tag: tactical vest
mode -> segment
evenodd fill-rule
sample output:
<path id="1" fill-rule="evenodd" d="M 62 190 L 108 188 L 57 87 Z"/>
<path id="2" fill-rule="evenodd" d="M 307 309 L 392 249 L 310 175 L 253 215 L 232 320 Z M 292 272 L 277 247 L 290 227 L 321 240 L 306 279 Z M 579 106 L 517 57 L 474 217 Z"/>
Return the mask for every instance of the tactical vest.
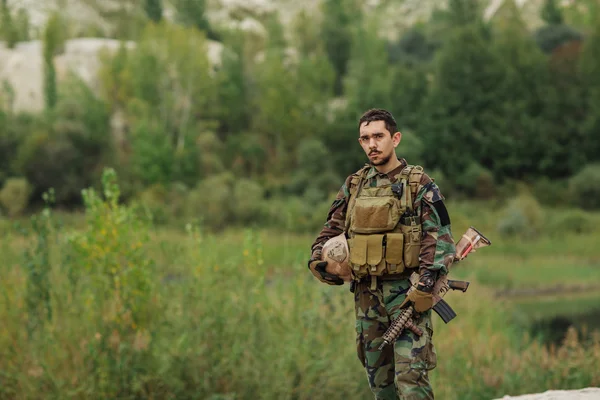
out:
<path id="1" fill-rule="evenodd" d="M 417 194 L 424 169 L 420 166 L 407 165 L 396 177 L 395 185 L 389 184 L 377 187 L 364 187 L 369 168 L 365 166 L 357 175 L 353 176 L 350 187 L 350 197 L 346 219 L 346 223 L 350 253 L 350 264 L 356 278 L 362 278 L 368 275 L 377 276 L 399 274 L 408 269 L 418 267 L 421 241 L 421 221 L 413 209 L 413 201 Z"/>

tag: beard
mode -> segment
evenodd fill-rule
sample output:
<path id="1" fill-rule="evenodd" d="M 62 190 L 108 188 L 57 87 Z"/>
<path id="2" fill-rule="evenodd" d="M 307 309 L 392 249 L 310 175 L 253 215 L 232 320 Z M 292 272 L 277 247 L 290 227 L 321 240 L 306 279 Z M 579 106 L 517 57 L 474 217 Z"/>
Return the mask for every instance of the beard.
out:
<path id="1" fill-rule="evenodd" d="M 372 166 L 376 166 L 383 165 L 387 164 L 390 160 L 392 156 L 391 154 L 386 157 L 381 158 L 381 156 L 378 160 L 374 161 L 370 161 L 370 163 Z"/>

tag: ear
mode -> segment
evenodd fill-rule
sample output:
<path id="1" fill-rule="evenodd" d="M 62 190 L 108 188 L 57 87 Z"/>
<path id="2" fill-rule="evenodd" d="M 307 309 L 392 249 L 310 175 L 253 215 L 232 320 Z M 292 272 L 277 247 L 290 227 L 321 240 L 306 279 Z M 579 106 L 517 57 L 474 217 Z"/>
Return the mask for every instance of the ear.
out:
<path id="1" fill-rule="evenodd" d="M 392 139 L 394 147 L 397 147 L 399 144 L 402 138 L 402 133 L 398 131 L 399 132 L 395 132 L 392 136 Z"/>

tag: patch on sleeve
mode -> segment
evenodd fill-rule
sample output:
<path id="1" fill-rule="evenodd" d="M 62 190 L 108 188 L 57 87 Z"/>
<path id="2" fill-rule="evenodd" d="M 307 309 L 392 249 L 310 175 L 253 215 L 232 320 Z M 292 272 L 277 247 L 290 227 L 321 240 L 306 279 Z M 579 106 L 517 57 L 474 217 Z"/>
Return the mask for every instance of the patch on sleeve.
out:
<path id="1" fill-rule="evenodd" d="M 433 205 L 440 219 L 440 223 L 442 227 L 443 226 L 450 225 L 450 218 L 446 207 L 443 201 L 442 200 L 438 200 L 433 202 Z"/>
<path id="2" fill-rule="evenodd" d="M 443 198 L 438 187 L 434 182 L 430 182 L 430 183 L 424 186 L 425 190 L 424 199 L 430 203 L 434 203 L 443 200 Z"/>

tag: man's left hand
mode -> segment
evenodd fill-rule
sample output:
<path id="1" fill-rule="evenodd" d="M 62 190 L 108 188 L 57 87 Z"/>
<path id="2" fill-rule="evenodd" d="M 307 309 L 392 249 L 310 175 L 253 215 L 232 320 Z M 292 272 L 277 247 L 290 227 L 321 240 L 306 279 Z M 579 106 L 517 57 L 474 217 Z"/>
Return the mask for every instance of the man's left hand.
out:
<path id="1" fill-rule="evenodd" d="M 417 289 L 410 291 L 406 298 L 400 307 L 404 307 L 409 301 L 413 301 L 415 311 L 420 312 L 425 312 L 433 307 L 433 297 L 432 293 L 425 292 Z"/>

